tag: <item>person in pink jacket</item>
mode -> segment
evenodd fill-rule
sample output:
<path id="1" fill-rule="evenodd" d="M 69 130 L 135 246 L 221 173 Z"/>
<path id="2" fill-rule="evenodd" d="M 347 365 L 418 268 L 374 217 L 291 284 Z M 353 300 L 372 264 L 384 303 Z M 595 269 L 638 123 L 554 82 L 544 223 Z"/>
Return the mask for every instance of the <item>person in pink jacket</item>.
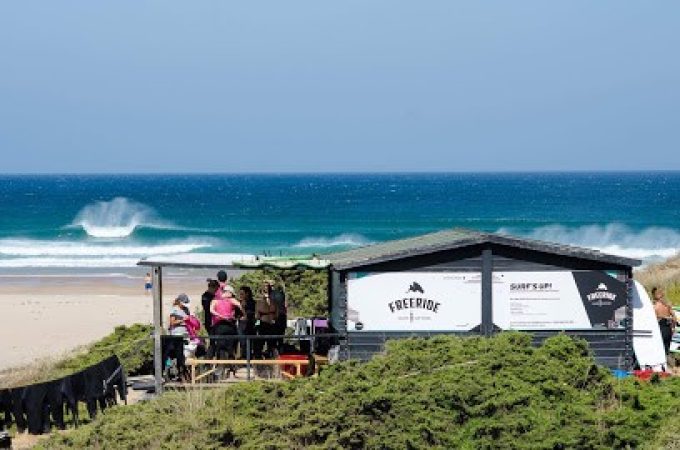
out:
<path id="1" fill-rule="evenodd" d="M 220 339 L 219 336 L 232 337 L 236 337 L 238 333 L 236 318 L 236 311 L 241 309 L 240 303 L 236 300 L 234 289 L 229 285 L 225 285 L 219 297 L 216 295 L 210 305 L 212 335 L 217 336 L 214 347 L 215 351 L 215 355 L 217 359 L 235 359 L 235 350 L 236 339 Z M 236 371 L 234 366 L 229 369 L 236 377 Z"/>

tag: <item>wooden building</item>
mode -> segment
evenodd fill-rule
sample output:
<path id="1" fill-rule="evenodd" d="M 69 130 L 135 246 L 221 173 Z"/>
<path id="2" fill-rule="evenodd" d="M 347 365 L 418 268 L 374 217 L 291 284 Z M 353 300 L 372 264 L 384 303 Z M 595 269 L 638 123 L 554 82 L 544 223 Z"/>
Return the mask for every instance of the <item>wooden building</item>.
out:
<path id="1" fill-rule="evenodd" d="M 453 229 L 405 239 L 386 242 L 322 256 L 329 264 L 329 297 L 331 321 L 335 329 L 346 336 L 341 345 L 341 357 L 366 359 L 383 348 L 385 341 L 391 338 L 449 333 L 488 335 L 507 329 L 531 332 L 537 342 L 560 331 L 587 339 L 598 362 L 612 368 L 630 369 L 634 362 L 632 346 L 632 268 L 641 264 L 639 260 L 604 254 L 595 250 L 471 230 Z"/>
<path id="2" fill-rule="evenodd" d="M 157 393 L 162 391 L 161 336 L 164 332 L 162 304 L 163 292 L 162 274 L 164 268 L 271 270 L 298 269 L 328 271 L 329 322 L 339 337 L 341 358 L 367 359 L 384 348 L 387 339 L 412 336 L 430 336 L 436 334 L 491 335 L 503 330 L 520 330 L 532 333 L 536 342 L 560 332 L 581 337 L 588 341 L 598 362 L 612 368 L 630 369 L 634 363 L 632 311 L 632 268 L 641 264 L 639 260 L 604 254 L 595 250 L 463 229 L 453 229 L 400 240 L 395 240 L 330 254 L 305 258 L 270 258 L 251 255 L 191 254 L 143 258 L 138 264 L 150 268 L 153 276 L 154 332 L 155 350 L 154 367 Z"/>

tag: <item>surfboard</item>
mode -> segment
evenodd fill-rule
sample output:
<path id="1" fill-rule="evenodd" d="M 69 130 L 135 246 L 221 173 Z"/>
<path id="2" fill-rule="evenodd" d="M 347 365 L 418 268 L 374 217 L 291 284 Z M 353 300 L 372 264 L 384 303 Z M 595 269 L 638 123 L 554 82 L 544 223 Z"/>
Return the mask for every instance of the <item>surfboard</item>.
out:
<path id="1" fill-rule="evenodd" d="M 664 350 L 661 334 L 652 303 L 644 287 L 638 282 L 634 280 L 634 286 L 632 298 L 633 316 L 633 349 L 639 365 L 641 369 L 650 368 L 656 371 L 661 371 L 665 370 L 666 364 L 666 356 Z"/>

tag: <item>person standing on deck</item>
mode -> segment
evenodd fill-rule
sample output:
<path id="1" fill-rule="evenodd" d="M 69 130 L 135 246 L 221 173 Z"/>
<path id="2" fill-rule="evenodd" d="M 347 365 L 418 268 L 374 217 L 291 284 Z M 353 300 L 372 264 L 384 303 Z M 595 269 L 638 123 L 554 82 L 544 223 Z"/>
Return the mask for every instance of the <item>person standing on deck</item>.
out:
<path id="1" fill-rule="evenodd" d="M 222 296 L 217 297 L 211 302 L 210 309 L 213 334 L 217 336 L 232 337 L 238 334 L 236 319 L 237 310 L 243 313 L 241 309 L 241 304 L 234 298 L 235 292 L 231 286 L 226 285 Z M 214 347 L 215 355 L 218 359 L 234 359 L 235 339 L 217 339 Z M 231 366 L 228 371 L 233 373 L 234 377 L 236 376 L 236 368 Z"/>
<path id="2" fill-rule="evenodd" d="M 216 293 L 216 297 L 221 297 L 224 290 L 227 285 L 228 277 L 227 272 L 223 270 L 220 270 L 217 274 L 217 279 L 219 283 L 219 288 L 217 292 Z"/>
<path id="3" fill-rule="evenodd" d="M 271 298 L 276 306 L 277 312 L 274 327 L 274 333 L 283 336 L 285 333 L 287 326 L 287 305 L 285 292 L 282 286 L 273 287 L 273 282 L 270 280 Z M 275 346 L 280 353 L 283 345 L 283 338 L 281 338 L 276 340 Z"/>
<path id="4" fill-rule="evenodd" d="M 204 324 L 206 332 L 210 335 L 212 334 L 212 319 L 210 309 L 211 302 L 214 300 L 216 293 L 219 287 L 219 282 L 216 280 L 208 279 L 207 282 L 208 282 L 207 289 L 201 296 L 201 303 L 204 313 Z M 213 349 L 212 339 L 210 348 Z M 212 353 L 209 354 L 212 356 Z"/>
<path id="5" fill-rule="evenodd" d="M 275 322 L 278 316 L 278 311 L 275 302 L 271 299 L 272 287 L 270 282 L 266 281 L 263 285 L 261 293 L 261 297 L 257 300 L 256 304 L 255 317 L 257 321 L 257 334 L 263 336 L 270 336 L 276 334 Z M 275 357 L 276 338 L 268 338 L 263 340 L 258 340 L 254 349 L 255 357 L 260 359 L 262 356 L 271 357 Z M 267 348 L 266 355 L 263 355 L 263 347 L 266 342 Z"/>
<path id="6" fill-rule="evenodd" d="M 244 315 L 238 319 L 238 328 L 239 334 L 243 336 L 250 335 L 254 335 L 256 331 L 255 324 L 255 319 L 256 303 L 254 299 L 252 289 L 248 286 L 242 286 L 239 290 L 238 298 Z M 240 358 L 246 358 L 247 356 L 246 351 L 248 346 L 245 338 L 240 339 Z M 250 346 L 252 354 L 252 348 L 253 341 Z"/>

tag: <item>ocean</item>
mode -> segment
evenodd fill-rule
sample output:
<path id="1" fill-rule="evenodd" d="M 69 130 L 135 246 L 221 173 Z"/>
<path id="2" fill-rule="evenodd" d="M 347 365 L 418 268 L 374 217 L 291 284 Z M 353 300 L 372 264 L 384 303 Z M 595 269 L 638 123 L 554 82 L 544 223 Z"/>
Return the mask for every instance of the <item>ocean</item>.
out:
<path id="1" fill-rule="evenodd" d="M 0 176 L 0 270 L 35 268 L 99 268 L 132 267 L 143 256 L 192 252 L 269 253 L 276 255 L 302 255 L 342 249 L 454 227 L 464 227 L 596 248 L 606 252 L 653 261 L 674 255 L 680 248 L 680 172 L 599 173 L 481 173 L 429 174 L 166 175 L 24 175 Z"/>

